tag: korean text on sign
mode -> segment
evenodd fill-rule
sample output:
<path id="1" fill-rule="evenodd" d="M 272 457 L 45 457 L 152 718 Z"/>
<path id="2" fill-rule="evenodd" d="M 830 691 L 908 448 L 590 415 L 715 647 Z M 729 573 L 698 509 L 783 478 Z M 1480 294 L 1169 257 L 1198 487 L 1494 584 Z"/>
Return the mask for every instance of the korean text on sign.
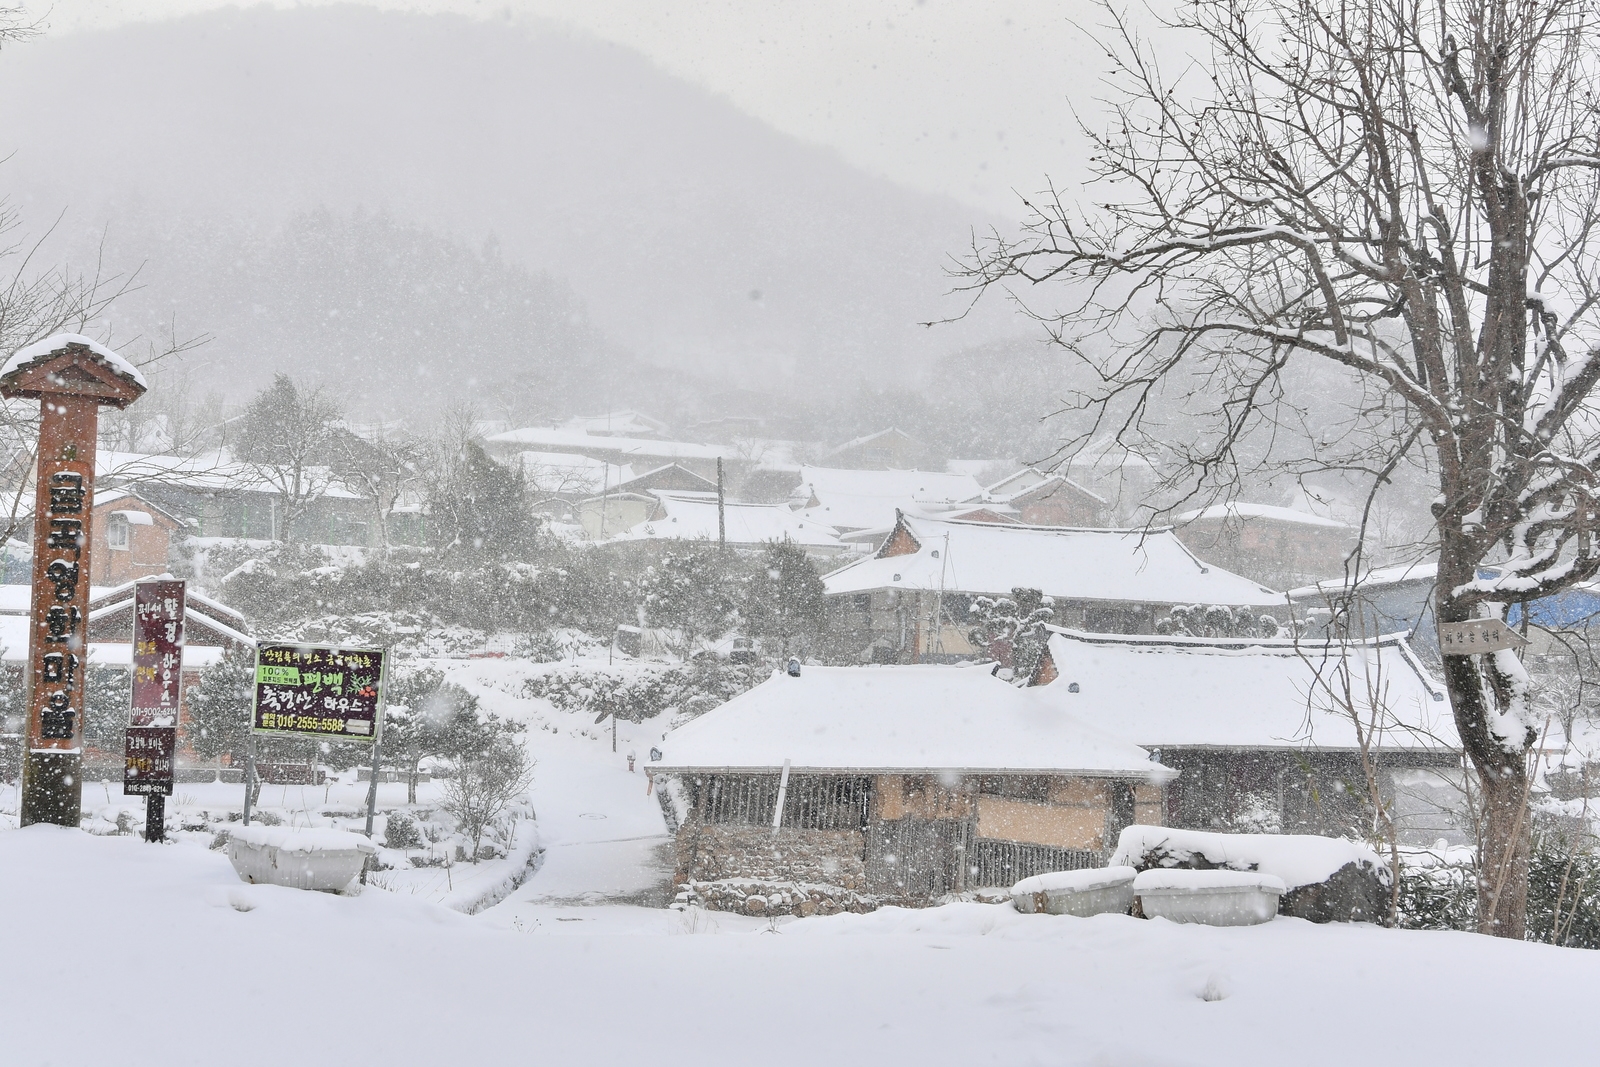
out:
<path id="1" fill-rule="evenodd" d="M 309 735 L 338 740 L 377 741 L 381 732 L 385 653 L 381 650 L 261 643 L 257 648 L 253 728 L 256 733 Z"/>

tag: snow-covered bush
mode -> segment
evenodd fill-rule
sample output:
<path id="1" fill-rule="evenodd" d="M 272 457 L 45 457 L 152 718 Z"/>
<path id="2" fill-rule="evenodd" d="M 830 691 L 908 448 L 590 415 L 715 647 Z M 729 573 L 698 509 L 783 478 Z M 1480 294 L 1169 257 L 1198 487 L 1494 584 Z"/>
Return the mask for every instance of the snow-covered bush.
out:
<path id="1" fill-rule="evenodd" d="M 614 715 L 619 719 L 638 723 L 671 709 L 697 716 L 768 678 L 772 668 L 761 664 L 735 664 L 704 656 L 687 665 L 626 664 L 613 667 L 565 666 L 524 682 L 525 696 L 547 699 L 559 709 L 592 715 L 596 723 Z"/>
<path id="2" fill-rule="evenodd" d="M 1054 614 L 1054 601 L 1037 589 L 1016 587 L 1008 598 L 975 597 L 969 609 L 969 617 L 976 623 L 969 636 L 976 647 L 991 650 L 996 660 L 1013 671 L 1012 677 L 1020 682 L 1031 676 L 1048 640 L 1047 626 Z"/>
<path id="3" fill-rule="evenodd" d="M 384 844 L 386 848 L 401 850 L 422 847 L 424 843 L 416 819 L 407 812 L 397 811 L 388 816 L 385 827 Z"/>
<path id="4" fill-rule="evenodd" d="M 1156 632 L 1162 635 L 1210 638 L 1258 638 L 1269 639 L 1287 635 L 1278 620 L 1269 615 L 1257 613 L 1246 607 L 1232 608 L 1219 605 L 1174 606 L 1168 617 L 1156 623 Z"/>

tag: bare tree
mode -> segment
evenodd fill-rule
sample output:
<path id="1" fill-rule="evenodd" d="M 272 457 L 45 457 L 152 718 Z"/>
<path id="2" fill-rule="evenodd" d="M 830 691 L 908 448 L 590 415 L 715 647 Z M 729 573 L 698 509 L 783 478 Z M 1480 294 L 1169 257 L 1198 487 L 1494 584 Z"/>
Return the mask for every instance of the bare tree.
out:
<path id="1" fill-rule="evenodd" d="M 379 548 L 386 555 L 390 547 L 390 517 L 406 490 L 423 479 L 420 470 L 425 453 L 423 445 L 401 429 L 380 424 L 357 432 L 346 427 L 335 447 L 334 471 L 342 486 L 369 501 L 379 533 Z"/>
<path id="2" fill-rule="evenodd" d="M 1134 441 L 1160 433 L 1147 423 L 1163 395 L 1186 394 L 1213 417 L 1206 431 L 1178 447 L 1189 493 L 1235 476 L 1243 443 L 1317 400 L 1292 396 L 1295 369 L 1310 359 L 1340 369 L 1363 393 L 1340 438 L 1311 439 L 1313 461 L 1341 463 L 1381 479 L 1401 457 L 1426 464 L 1437 488 L 1431 533 L 1439 553 L 1435 611 L 1443 623 L 1490 615 L 1583 582 L 1600 568 L 1596 478 L 1600 425 L 1587 405 L 1600 374 L 1596 315 L 1600 291 L 1600 107 L 1595 0 L 1223 0 L 1184 6 L 1169 27 L 1210 44 L 1211 65 L 1170 86 L 1125 19 L 1112 12 L 1106 49 L 1113 63 L 1110 131 L 1093 136 L 1096 204 L 1079 208 L 1056 195 L 1032 204 L 1026 235 L 1015 241 L 996 236 L 978 246 L 964 283 L 977 290 L 1055 282 L 1066 303 L 1033 312 L 1098 371 L 1104 386 L 1078 400 L 1095 431 Z M 1445 656 L 1445 676 L 1459 733 L 1479 780 L 1485 807 L 1481 929 L 1510 938 L 1524 935 L 1530 836 L 1522 812 L 1532 728 L 1528 676 L 1512 651 L 1486 656 Z"/>
<path id="3" fill-rule="evenodd" d="M 514 738 L 502 737 L 482 749 L 463 755 L 451 762 L 446 770 L 442 807 L 456 818 L 463 833 L 473 841 L 472 862 L 477 863 L 483 835 L 529 787 L 533 779 L 533 764 L 521 743 Z"/>
<path id="4" fill-rule="evenodd" d="M 339 413 L 335 404 L 324 395 L 320 387 L 302 386 L 286 375 L 277 374 L 272 385 L 258 393 L 244 413 L 237 452 L 256 477 L 276 491 L 283 506 L 283 519 L 278 529 L 279 540 L 291 541 L 300 522 L 336 481 L 330 464 L 341 432 L 336 425 Z"/>

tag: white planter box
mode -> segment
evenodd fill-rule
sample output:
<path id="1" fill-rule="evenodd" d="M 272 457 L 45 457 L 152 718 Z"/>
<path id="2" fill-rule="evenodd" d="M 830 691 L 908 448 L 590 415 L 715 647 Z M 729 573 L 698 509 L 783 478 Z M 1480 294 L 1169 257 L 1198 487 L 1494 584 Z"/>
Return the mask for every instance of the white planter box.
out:
<path id="1" fill-rule="evenodd" d="M 228 846 L 229 859 L 239 876 L 247 882 L 331 892 L 343 890 L 360 873 L 368 857 L 376 853 L 376 846 L 363 835 L 341 831 L 321 829 L 298 830 L 281 827 L 243 826 L 231 829 Z"/>
<path id="2" fill-rule="evenodd" d="M 1132 867 L 1120 867 L 1047 873 L 1021 880 L 1011 889 L 1014 906 L 1021 912 L 1080 916 L 1085 917 L 1098 914 L 1127 912 L 1133 903 L 1135 871 Z"/>
<path id="3" fill-rule="evenodd" d="M 1276 917 L 1279 898 L 1285 891 L 1284 883 L 1278 877 L 1258 873 L 1220 870 L 1152 869 L 1141 873 L 1133 880 L 1133 891 L 1140 901 L 1143 913 L 1149 918 L 1162 917 L 1178 923 L 1196 923 L 1215 926 L 1243 926 L 1264 923 Z"/>

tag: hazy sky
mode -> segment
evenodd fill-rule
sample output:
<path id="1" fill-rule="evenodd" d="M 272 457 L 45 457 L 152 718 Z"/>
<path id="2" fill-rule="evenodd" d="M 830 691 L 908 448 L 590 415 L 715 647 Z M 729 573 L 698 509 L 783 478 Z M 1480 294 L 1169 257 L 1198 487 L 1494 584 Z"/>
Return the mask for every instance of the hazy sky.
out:
<path id="1" fill-rule="evenodd" d="M 796 136 L 832 147 L 868 171 L 1015 217 L 1019 210 L 1011 190 L 1035 191 L 1049 174 L 1060 182 L 1078 177 L 1079 146 L 1069 92 L 1080 110 L 1093 109 L 1103 59 L 1070 20 L 1097 21 L 1091 0 L 490 0 L 363 0 L 372 6 L 421 11 L 449 11 L 487 19 L 548 18 L 639 50 L 670 71 L 725 95 L 741 108 Z M 59 33 L 230 6 L 219 0 L 24 0 L 25 7 L 49 13 L 50 30 Z"/>

